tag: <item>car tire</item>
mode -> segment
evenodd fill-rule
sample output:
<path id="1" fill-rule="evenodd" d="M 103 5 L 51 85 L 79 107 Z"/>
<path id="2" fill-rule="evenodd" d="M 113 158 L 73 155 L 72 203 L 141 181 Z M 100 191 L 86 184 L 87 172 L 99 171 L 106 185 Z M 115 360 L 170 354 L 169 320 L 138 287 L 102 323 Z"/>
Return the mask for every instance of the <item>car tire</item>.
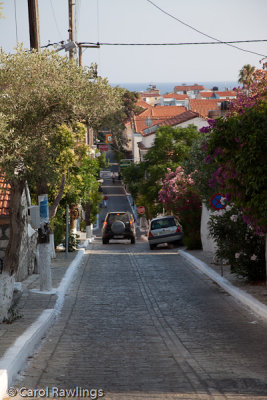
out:
<path id="1" fill-rule="evenodd" d="M 154 250 L 156 246 L 157 245 L 151 244 L 149 245 L 151 250 Z"/>
<path id="2" fill-rule="evenodd" d="M 131 244 L 135 244 L 136 240 L 134 236 L 132 239 L 131 237 Z"/>
<path id="3" fill-rule="evenodd" d="M 108 244 L 109 243 L 109 239 L 102 239 L 102 243 L 104 244 Z"/>

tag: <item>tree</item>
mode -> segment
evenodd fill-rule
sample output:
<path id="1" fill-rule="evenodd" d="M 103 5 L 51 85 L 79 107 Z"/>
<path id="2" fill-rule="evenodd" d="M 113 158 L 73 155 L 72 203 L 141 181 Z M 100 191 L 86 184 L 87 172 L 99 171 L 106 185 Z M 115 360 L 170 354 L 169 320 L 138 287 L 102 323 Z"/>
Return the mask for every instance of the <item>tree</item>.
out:
<path id="1" fill-rule="evenodd" d="M 106 80 L 99 78 L 93 81 L 90 71 L 78 67 L 75 62 L 69 62 L 67 58 L 59 56 L 55 51 L 33 52 L 29 53 L 18 46 L 16 54 L 7 54 L 0 50 L 0 86 L 2 90 L 0 98 L 0 118 L 4 127 L 0 132 L 0 168 L 5 174 L 6 180 L 11 184 L 10 217 L 11 231 L 4 262 L 4 271 L 8 276 L 13 276 L 17 270 L 22 231 L 22 227 L 24 223 L 22 216 L 21 197 L 26 181 L 31 186 L 39 186 L 39 190 L 43 190 L 49 184 L 53 185 L 58 180 L 58 172 L 54 165 L 54 161 L 59 157 L 55 132 L 62 123 L 69 124 L 73 121 L 82 120 L 89 124 L 96 124 L 98 120 L 120 108 L 121 95 L 117 89 L 111 88 Z"/>
<path id="2" fill-rule="evenodd" d="M 249 88 L 253 82 L 254 78 L 254 74 L 256 69 L 255 66 L 251 66 L 250 64 L 247 64 L 243 66 L 239 73 L 239 77 L 238 82 L 242 84 L 246 87 Z"/>
<path id="3" fill-rule="evenodd" d="M 185 128 L 174 128 L 167 126 L 160 127 L 157 131 L 154 143 L 145 156 L 143 162 L 136 166 L 128 167 L 126 174 L 127 183 L 135 186 L 135 192 L 138 192 L 137 198 L 139 199 L 146 208 L 147 217 L 150 218 L 162 211 L 162 206 L 159 202 L 158 197 L 158 193 L 160 189 L 168 167 L 173 171 L 174 171 L 178 165 L 182 165 L 188 158 L 190 149 L 192 145 L 199 135 L 198 129 L 194 125 L 190 125 Z"/>
<path id="4" fill-rule="evenodd" d="M 210 180 L 210 184 L 226 194 L 227 199 L 231 201 L 244 212 L 243 218 L 248 224 L 252 225 L 258 233 L 267 233 L 267 178 L 266 174 L 267 164 L 266 154 L 267 150 L 267 139 L 266 135 L 267 117 L 267 100 L 247 109 L 242 115 L 234 115 L 227 118 L 218 120 L 210 135 L 207 146 L 208 158 L 208 162 L 216 166 L 216 170 Z"/>
<path id="5" fill-rule="evenodd" d="M 98 123 L 98 124 L 95 128 L 100 131 L 110 130 L 113 135 L 113 142 L 112 146 L 115 151 L 123 153 L 127 144 L 123 135 L 125 128 L 124 121 L 132 118 L 134 114 L 139 113 L 144 110 L 136 105 L 139 95 L 137 92 L 132 92 L 122 88 L 118 87 L 116 89 L 121 93 L 122 103 L 121 109 L 109 115 Z M 99 139 L 103 141 L 105 140 L 105 136 L 101 137 L 101 134 L 99 134 Z"/>
<path id="6" fill-rule="evenodd" d="M 194 181 L 194 173 L 187 175 L 182 167 L 178 166 L 175 171 L 171 171 L 169 168 L 166 174 L 160 191 L 159 192 L 159 198 L 166 210 L 172 213 L 178 217 L 183 227 L 185 237 L 184 238 L 185 243 L 189 249 L 194 249 L 201 248 L 200 231 L 201 209 L 201 199 Z"/>

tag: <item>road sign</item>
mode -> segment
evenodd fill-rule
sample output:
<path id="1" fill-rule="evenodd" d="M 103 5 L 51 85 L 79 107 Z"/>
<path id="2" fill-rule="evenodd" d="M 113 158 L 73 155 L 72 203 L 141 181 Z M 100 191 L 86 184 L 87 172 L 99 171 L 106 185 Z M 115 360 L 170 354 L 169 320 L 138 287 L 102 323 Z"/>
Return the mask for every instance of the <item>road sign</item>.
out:
<path id="1" fill-rule="evenodd" d="M 106 143 L 109 144 L 113 143 L 113 141 L 112 134 L 106 134 Z"/>
<path id="2" fill-rule="evenodd" d="M 139 206 L 137 209 L 138 214 L 139 214 L 143 215 L 145 212 L 145 207 L 143 206 Z"/>
<path id="3" fill-rule="evenodd" d="M 226 197 L 222 194 L 218 193 L 214 195 L 213 195 L 211 199 L 211 206 L 216 210 L 220 210 L 225 208 L 226 206 L 227 205 L 221 202 L 223 201 L 220 201 Z"/>

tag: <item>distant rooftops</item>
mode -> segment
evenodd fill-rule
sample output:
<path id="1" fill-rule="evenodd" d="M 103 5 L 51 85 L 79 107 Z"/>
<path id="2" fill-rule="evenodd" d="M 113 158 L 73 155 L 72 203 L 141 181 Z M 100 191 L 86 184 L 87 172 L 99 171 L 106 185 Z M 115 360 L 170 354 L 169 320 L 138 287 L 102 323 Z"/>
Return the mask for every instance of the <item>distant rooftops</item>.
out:
<path id="1" fill-rule="evenodd" d="M 185 94 L 189 91 L 200 91 L 205 90 L 204 86 L 196 84 L 192 85 L 187 85 L 186 84 L 179 86 L 175 86 L 174 91 L 175 93 L 182 92 Z"/>

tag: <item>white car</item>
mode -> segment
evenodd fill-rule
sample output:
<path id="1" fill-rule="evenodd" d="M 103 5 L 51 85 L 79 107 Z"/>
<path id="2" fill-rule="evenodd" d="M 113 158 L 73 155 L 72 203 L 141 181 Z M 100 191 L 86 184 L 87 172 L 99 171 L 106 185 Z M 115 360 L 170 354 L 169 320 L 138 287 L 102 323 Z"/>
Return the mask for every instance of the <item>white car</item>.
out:
<path id="1" fill-rule="evenodd" d="M 148 233 L 148 238 L 150 249 L 153 250 L 158 244 L 167 243 L 182 244 L 183 236 L 183 230 L 181 225 L 178 221 L 176 217 L 172 216 L 165 216 L 161 217 L 158 217 L 151 220 Z"/>

